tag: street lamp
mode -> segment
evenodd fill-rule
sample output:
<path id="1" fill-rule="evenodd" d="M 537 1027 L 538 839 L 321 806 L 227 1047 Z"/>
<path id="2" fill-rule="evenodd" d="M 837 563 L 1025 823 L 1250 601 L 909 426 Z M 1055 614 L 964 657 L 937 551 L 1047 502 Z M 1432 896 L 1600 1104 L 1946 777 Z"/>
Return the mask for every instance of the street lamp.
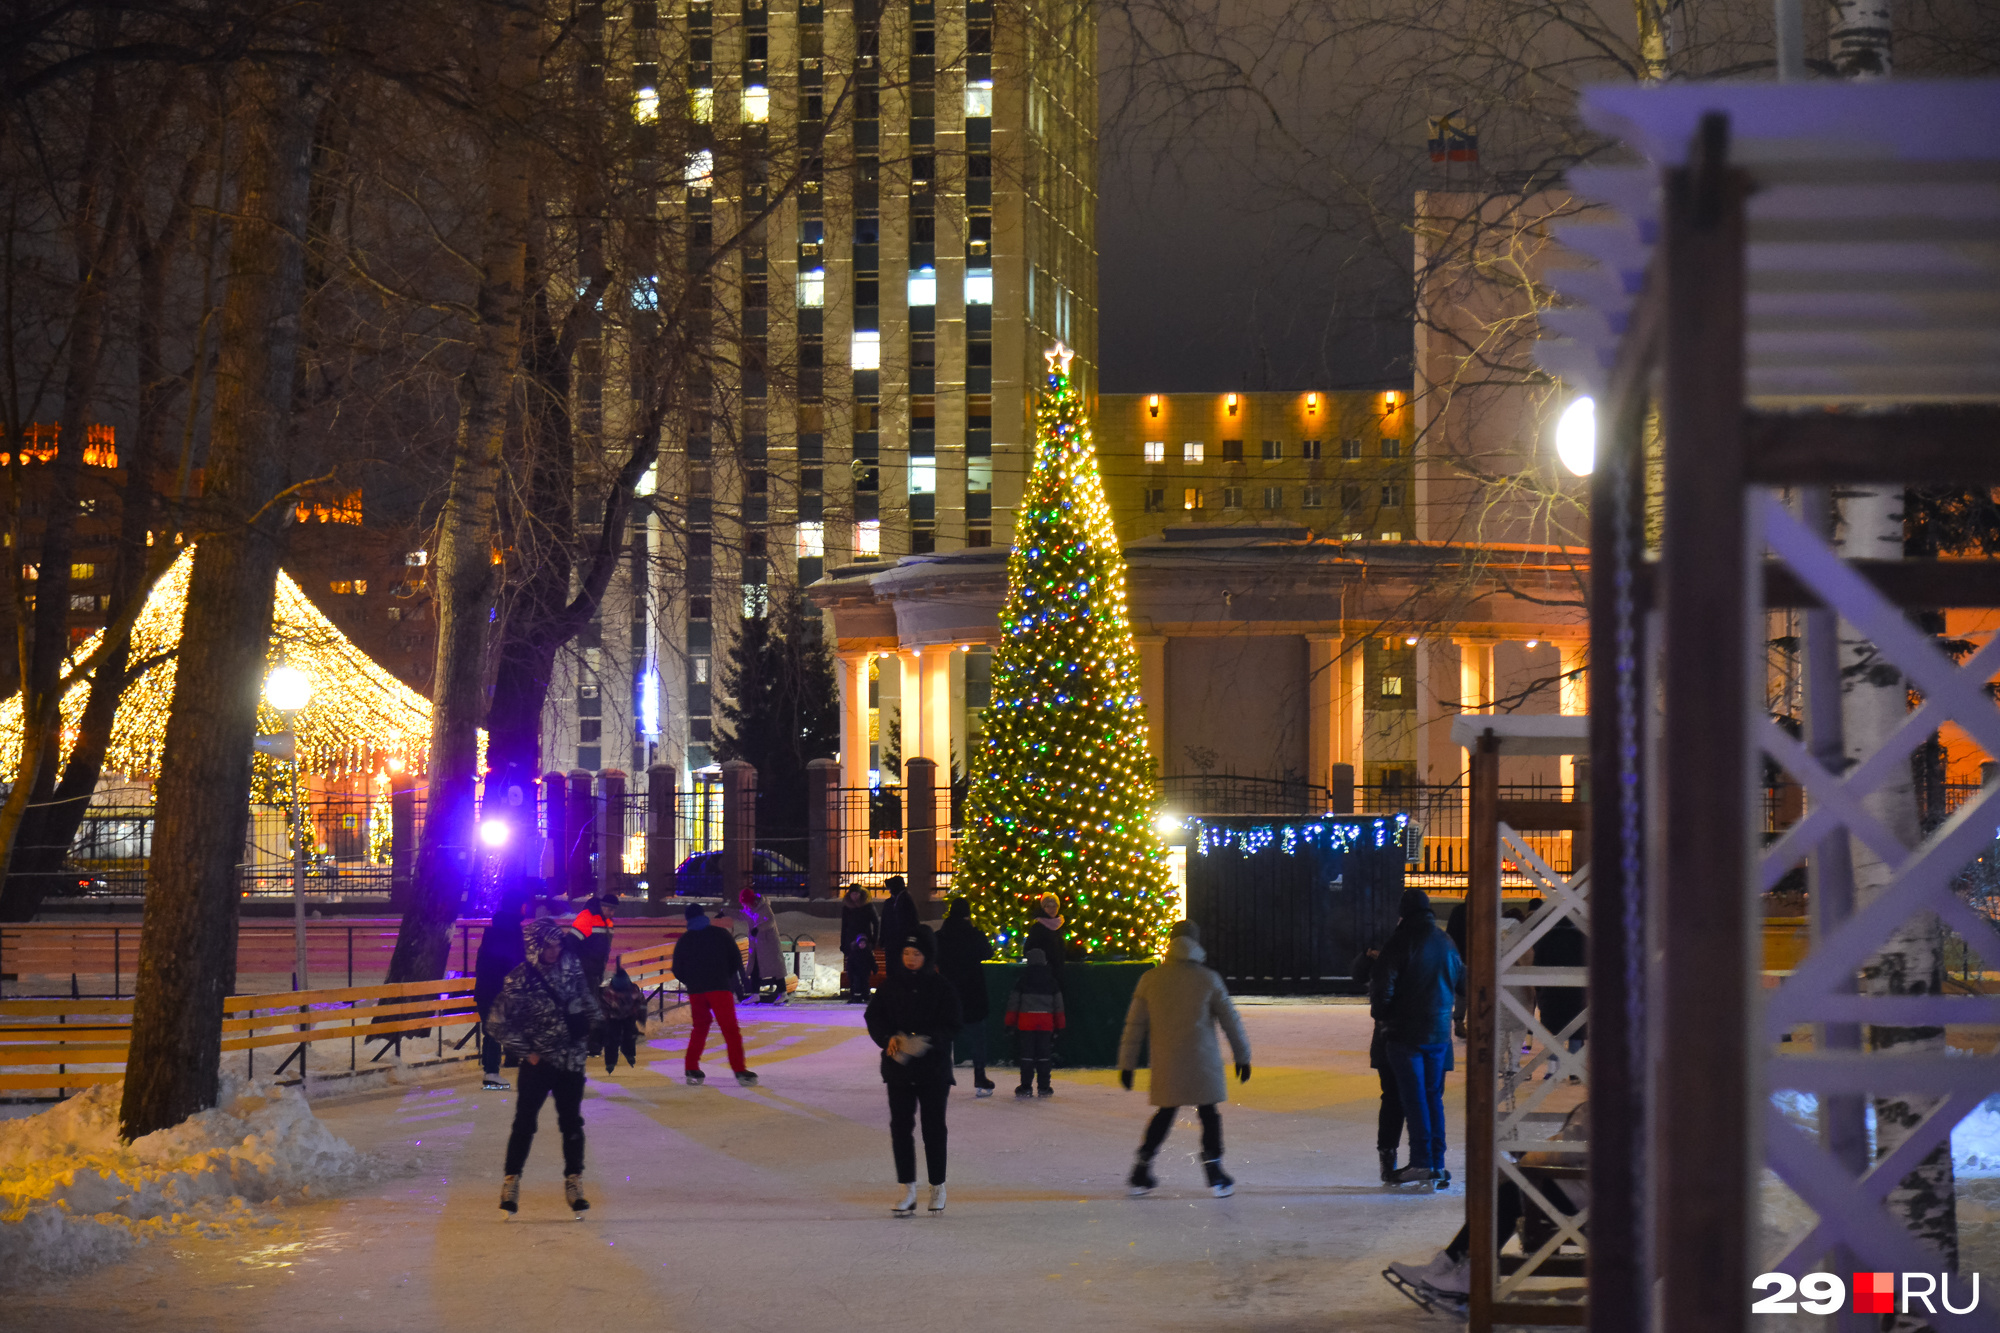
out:
<path id="1" fill-rule="evenodd" d="M 1579 476 L 1588 476 L 1594 469 L 1597 435 L 1594 400 L 1588 396 L 1581 396 L 1571 402 L 1559 418 L 1555 432 L 1556 450 L 1561 461 L 1568 470 Z"/>
<path id="2" fill-rule="evenodd" d="M 287 741 L 292 770 L 293 824 L 293 889 L 295 925 L 295 957 L 296 987 L 301 991 L 309 989 L 304 899 L 305 855 L 305 815 L 300 777 L 300 759 L 294 723 L 295 715 L 309 703 L 312 691 L 310 679 L 297 668 L 282 662 L 267 675 L 264 694 L 267 702 L 283 716 L 285 727 L 283 737 Z"/>

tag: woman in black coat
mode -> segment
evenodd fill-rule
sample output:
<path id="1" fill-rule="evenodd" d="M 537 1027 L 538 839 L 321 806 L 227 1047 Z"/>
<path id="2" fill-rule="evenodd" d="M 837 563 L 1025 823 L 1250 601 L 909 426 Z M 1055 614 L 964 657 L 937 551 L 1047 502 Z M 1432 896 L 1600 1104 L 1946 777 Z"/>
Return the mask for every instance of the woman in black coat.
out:
<path id="1" fill-rule="evenodd" d="M 969 901 L 961 896 L 952 900 L 937 935 L 938 949 L 937 968 L 958 994 L 963 1022 L 962 1042 L 973 1065 L 975 1098 L 990 1097 L 997 1085 L 987 1077 L 987 1036 L 985 1023 L 989 1010 L 985 978 L 981 964 L 994 955 L 989 937 L 972 923 Z"/>
<path id="2" fill-rule="evenodd" d="M 850 885 L 846 891 L 841 911 L 840 946 L 846 963 L 850 1003 L 867 1003 L 874 966 L 874 952 L 880 933 L 880 925 L 876 912 L 865 891 L 859 885 Z"/>
<path id="3" fill-rule="evenodd" d="M 524 903 L 520 897 L 509 895 L 495 910 L 482 936 L 475 963 L 475 984 L 473 996 L 482 1034 L 485 1030 L 485 1020 L 509 973 L 527 960 L 521 929 Z M 480 1049 L 484 1090 L 507 1090 L 508 1084 L 499 1077 L 502 1052 L 500 1043 L 482 1036 Z"/>
<path id="4" fill-rule="evenodd" d="M 879 1069 L 888 1092 L 892 1149 L 898 1180 L 907 1190 L 893 1211 L 898 1218 L 912 1215 L 917 1198 L 914 1128 L 920 1114 L 930 1192 L 929 1212 L 941 1213 L 946 1205 L 946 1106 L 952 1082 L 951 1042 L 962 1024 L 957 991 L 935 968 L 936 941 L 930 929 L 921 927 L 900 941 L 889 941 L 903 967 L 891 971 L 883 987 L 873 996 L 864 1015 L 869 1035 L 883 1051 Z"/>

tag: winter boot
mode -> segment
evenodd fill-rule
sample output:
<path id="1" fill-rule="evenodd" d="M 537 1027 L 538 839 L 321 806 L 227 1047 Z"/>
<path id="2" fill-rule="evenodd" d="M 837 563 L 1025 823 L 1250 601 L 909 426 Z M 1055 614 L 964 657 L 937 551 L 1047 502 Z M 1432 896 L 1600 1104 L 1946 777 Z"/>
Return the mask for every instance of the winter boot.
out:
<path id="1" fill-rule="evenodd" d="M 1016 1099 L 1033 1099 L 1034 1091 L 1032 1083 L 1032 1072 L 1024 1075 L 1022 1081 L 1015 1091 Z"/>
<path id="2" fill-rule="evenodd" d="M 1383 1183 L 1394 1183 L 1398 1169 L 1395 1163 L 1396 1155 L 1394 1150 L 1378 1151 L 1378 1156 L 1380 1168 L 1380 1178 Z"/>
<path id="3" fill-rule="evenodd" d="M 946 1210 L 947 1188 L 944 1182 L 930 1186 L 928 1212 L 933 1215 L 941 1214 Z"/>
<path id="4" fill-rule="evenodd" d="M 1208 1159 L 1203 1161 L 1203 1167 L 1210 1191 L 1216 1198 L 1226 1198 L 1233 1194 L 1234 1180 L 1223 1171 L 1219 1159 Z"/>
<path id="5" fill-rule="evenodd" d="M 573 1212 L 579 1215 L 590 1208 L 590 1203 L 583 1195 L 581 1174 L 565 1175 L 564 1184 L 566 1201 Z"/>
<path id="6" fill-rule="evenodd" d="M 691 1086 L 702 1086 L 705 1082 L 705 1073 L 698 1068 L 685 1071 L 685 1082 Z"/>
<path id="7" fill-rule="evenodd" d="M 1152 1168 L 1152 1158 L 1141 1152 L 1136 1157 L 1133 1167 L 1128 1177 L 1128 1192 L 1131 1197 L 1140 1197 L 1149 1193 L 1157 1187 L 1158 1182 Z"/>
<path id="8" fill-rule="evenodd" d="M 901 1201 L 895 1205 L 892 1210 L 894 1217 L 909 1217 L 915 1212 L 918 1190 L 917 1185 L 913 1182 L 909 1182 L 906 1186 L 906 1191 Z"/>
<path id="9" fill-rule="evenodd" d="M 518 1202 L 520 1190 L 520 1175 L 504 1176 L 501 1196 L 499 1205 L 502 1211 L 508 1214 L 518 1213 Z"/>

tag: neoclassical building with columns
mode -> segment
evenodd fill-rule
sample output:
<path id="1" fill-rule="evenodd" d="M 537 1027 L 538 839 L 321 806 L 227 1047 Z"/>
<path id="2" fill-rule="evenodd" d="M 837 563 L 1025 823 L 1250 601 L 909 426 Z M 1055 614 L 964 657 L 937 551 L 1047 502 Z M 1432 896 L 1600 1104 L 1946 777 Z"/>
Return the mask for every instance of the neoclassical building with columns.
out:
<path id="1" fill-rule="evenodd" d="M 1316 787 L 1335 785 L 1339 764 L 1369 788 L 1454 783 L 1464 768 L 1464 752 L 1450 741 L 1450 720 L 1465 711 L 1582 712 L 1584 552 L 1572 547 L 1333 539 L 1281 520 L 1262 524 L 1198 522 L 1162 527 L 1125 544 L 1131 619 L 1140 650 L 1152 754 L 1161 777 L 1196 775 L 1270 779 Z M 916 555 L 836 568 L 808 591 L 830 618 L 842 698 L 841 785 L 853 789 L 896 780 L 883 757 L 930 757 L 941 770 L 962 769 L 980 734 L 1006 586 L 1006 547 Z M 1509 781 L 1559 781 L 1569 777 L 1550 760 L 1523 760 Z"/>

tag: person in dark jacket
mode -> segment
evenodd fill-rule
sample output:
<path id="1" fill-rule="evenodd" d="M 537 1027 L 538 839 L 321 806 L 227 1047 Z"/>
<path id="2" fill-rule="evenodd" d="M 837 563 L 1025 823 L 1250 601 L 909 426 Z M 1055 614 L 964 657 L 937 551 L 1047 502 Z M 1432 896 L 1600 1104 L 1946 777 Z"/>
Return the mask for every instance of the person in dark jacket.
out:
<path id="1" fill-rule="evenodd" d="M 484 1090 L 505 1091 L 509 1086 L 499 1075 L 503 1051 L 500 1043 L 484 1035 L 484 1025 L 508 975 L 527 959 L 522 937 L 523 900 L 511 894 L 500 902 L 482 936 L 475 962 L 474 1003 L 482 1026 L 481 1057 Z"/>
<path id="2" fill-rule="evenodd" d="M 880 924 L 877 914 L 864 889 L 857 885 L 850 885 L 845 892 L 841 915 L 841 949 L 846 962 L 849 1003 L 867 1003 L 875 964 L 874 953 L 880 934 Z"/>
<path id="3" fill-rule="evenodd" d="M 1451 1179 L 1445 1168 L 1446 1143 L 1443 1104 L 1444 1075 L 1452 1066 L 1452 1019 L 1456 998 L 1464 981 L 1464 965 L 1447 935 L 1438 928 L 1427 895 L 1417 888 L 1405 889 L 1399 907 L 1399 923 L 1371 970 L 1371 1016 L 1384 1026 L 1384 1055 L 1394 1072 L 1411 1139 L 1411 1164 L 1396 1175 L 1397 1183 L 1431 1182 L 1440 1189 Z"/>
<path id="4" fill-rule="evenodd" d="M 1533 966 L 1583 969 L 1587 958 L 1587 939 L 1572 917 L 1564 915 L 1557 918 L 1533 947 Z M 1582 1014 L 1586 1003 L 1586 990 L 1581 987 L 1537 987 L 1535 993 L 1538 1015 L 1551 1036 L 1562 1042 L 1565 1028 Z M 1569 1068 L 1562 1049 L 1551 1051 L 1552 1058 L 1545 1079 L 1564 1071 L 1575 1079 L 1581 1070 Z M 1568 1055 L 1581 1052 L 1587 1035 L 1587 1024 L 1581 1024 L 1564 1041 Z"/>
<path id="5" fill-rule="evenodd" d="M 643 1029 L 646 1007 L 645 996 L 621 964 L 617 966 L 611 980 L 600 990 L 599 997 L 606 1019 L 602 1047 L 607 1074 L 615 1070 L 621 1051 L 627 1065 L 636 1069 L 636 1047 Z"/>
<path id="6" fill-rule="evenodd" d="M 917 1197 L 914 1130 L 920 1113 L 932 1214 L 941 1213 L 946 1207 L 947 1132 L 946 1108 L 953 1079 L 950 1045 L 962 1023 L 957 991 L 935 968 L 936 941 L 930 930 L 921 928 L 892 943 L 901 963 L 871 1000 L 864 1016 L 869 1035 L 883 1051 L 879 1069 L 888 1094 L 892 1148 L 898 1183 L 905 1186 L 905 1194 L 892 1211 L 905 1218 L 915 1211 Z"/>
<path id="7" fill-rule="evenodd" d="M 1405 1115 L 1395 1075 L 1384 1053 L 1384 1022 L 1374 1022 L 1369 1053 L 1370 1067 L 1377 1071 L 1380 1088 L 1380 1104 L 1378 1114 L 1378 1156 L 1380 1179 L 1385 1183 L 1394 1183 L 1398 1168 L 1395 1161 L 1405 1126 Z M 1383 945 L 1366 948 L 1351 964 L 1351 979 L 1364 986 L 1370 985 L 1375 960 L 1381 955 Z"/>
<path id="8" fill-rule="evenodd" d="M 1031 922 L 1024 943 L 1024 951 L 1038 949 L 1042 952 L 1058 984 L 1062 982 L 1066 952 L 1064 932 L 1065 922 L 1061 914 L 1061 902 L 1054 894 L 1043 896 L 1039 901 L 1040 915 Z"/>
<path id="9" fill-rule="evenodd" d="M 1039 1082 L 1039 1096 L 1053 1096 L 1052 1073 L 1055 1034 L 1066 1027 L 1066 1008 L 1063 994 L 1040 949 L 1028 949 L 1025 959 L 1026 966 L 1010 992 L 1003 1025 L 1015 1032 L 1019 1083 L 1014 1096 L 1022 1100 L 1036 1095 L 1035 1083 Z"/>
<path id="10" fill-rule="evenodd" d="M 1467 945 L 1467 900 L 1462 898 L 1451 908 L 1444 930 L 1463 960 L 1470 957 Z M 1470 1036 L 1463 1009 L 1454 1013 L 1453 1032 L 1457 1038 L 1464 1039 Z"/>
<path id="11" fill-rule="evenodd" d="M 701 1086 L 706 1080 L 699 1062 L 712 1024 L 720 1026 L 730 1066 L 740 1086 L 757 1086 L 758 1076 L 747 1069 L 735 1009 L 735 997 L 747 988 L 742 956 L 731 931 L 712 923 L 700 904 L 691 904 L 686 910 L 686 930 L 672 952 L 672 967 L 676 981 L 688 995 L 693 1024 L 684 1061 L 684 1076 L 688 1085 Z"/>
<path id="12" fill-rule="evenodd" d="M 520 1064 L 518 1101 L 506 1152 L 500 1207 L 510 1215 L 518 1210 L 520 1180 L 543 1102 L 553 1096 L 562 1143 L 566 1200 L 572 1211 L 579 1214 L 590 1207 L 581 1189 L 585 1143 L 580 1107 L 585 1085 L 586 1033 L 602 1017 L 594 988 L 590 987 L 576 958 L 566 947 L 566 927 L 552 919 L 538 919 L 523 929 L 528 958 L 508 974 L 487 1021 L 491 1033 Z"/>
<path id="13" fill-rule="evenodd" d="M 986 1022 L 989 1012 L 983 962 L 994 955 L 989 937 L 972 922 L 969 901 L 961 896 L 952 900 L 937 935 L 937 969 L 955 988 L 960 999 L 963 1043 L 971 1060 L 976 1099 L 990 1097 L 997 1085 L 987 1077 L 987 1043 Z"/>
<path id="14" fill-rule="evenodd" d="M 615 895 L 608 897 L 592 896 L 572 921 L 570 928 L 578 936 L 577 955 L 586 977 L 594 988 L 602 988 L 612 953 L 614 924 L 612 912 L 617 900 Z"/>
<path id="15" fill-rule="evenodd" d="M 902 970 L 899 941 L 920 930 L 928 932 L 929 928 L 922 924 L 918 907 L 904 877 L 892 874 L 883 884 L 890 895 L 881 908 L 879 937 L 885 944 L 885 971 L 888 977 L 893 977 Z"/>

